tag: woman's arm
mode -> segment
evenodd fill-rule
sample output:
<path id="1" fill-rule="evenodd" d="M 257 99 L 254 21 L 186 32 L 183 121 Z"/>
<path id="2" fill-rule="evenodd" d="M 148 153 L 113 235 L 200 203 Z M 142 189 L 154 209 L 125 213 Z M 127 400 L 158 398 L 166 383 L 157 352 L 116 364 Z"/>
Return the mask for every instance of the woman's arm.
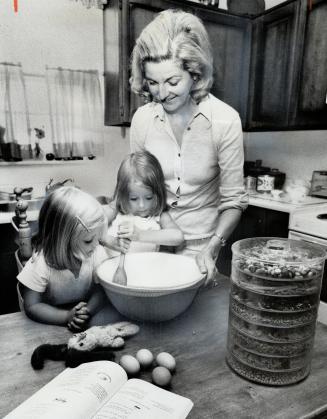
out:
<path id="1" fill-rule="evenodd" d="M 197 255 L 196 259 L 201 273 L 207 274 L 207 283 L 213 279 L 216 269 L 216 262 L 221 248 L 223 244 L 223 240 L 227 240 L 239 222 L 241 217 L 242 211 L 236 208 L 229 208 L 224 211 L 220 214 L 218 224 L 215 233 L 210 240 L 206 248 L 201 252 Z"/>
<path id="2" fill-rule="evenodd" d="M 165 210 L 160 217 L 160 222 L 161 230 L 142 230 L 136 227 L 131 223 L 121 223 L 118 234 L 122 238 L 128 238 L 132 240 L 143 242 L 152 243 L 159 245 L 176 246 L 180 245 L 184 240 L 184 236 L 182 232 L 178 227 L 171 217 Z"/>

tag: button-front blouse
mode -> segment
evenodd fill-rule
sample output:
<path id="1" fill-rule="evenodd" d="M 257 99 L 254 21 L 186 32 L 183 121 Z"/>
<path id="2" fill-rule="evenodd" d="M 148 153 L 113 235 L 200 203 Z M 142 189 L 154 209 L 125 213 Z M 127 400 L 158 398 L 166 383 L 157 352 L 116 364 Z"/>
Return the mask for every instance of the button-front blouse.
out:
<path id="1" fill-rule="evenodd" d="M 185 235 L 186 240 L 210 237 L 215 231 L 220 213 L 229 208 L 238 208 L 244 210 L 248 202 L 248 198 L 244 189 L 243 174 L 243 165 L 244 161 L 242 128 L 238 113 L 232 107 L 210 95 L 199 103 L 193 117 L 183 135 L 181 146 L 177 142 L 170 125 L 169 121 L 161 104 L 152 102 L 140 107 L 136 112 L 132 121 L 130 137 L 132 151 L 146 149 L 157 157 L 162 167 L 165 178 L 167 193 L 167 201 L 170 213 Z"/>

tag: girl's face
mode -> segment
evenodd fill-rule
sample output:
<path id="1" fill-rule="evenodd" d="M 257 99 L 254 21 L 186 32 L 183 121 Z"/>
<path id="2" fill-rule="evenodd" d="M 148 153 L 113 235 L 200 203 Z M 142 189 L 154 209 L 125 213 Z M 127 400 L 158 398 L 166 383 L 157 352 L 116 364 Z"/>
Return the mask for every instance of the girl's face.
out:
<path id="1" fill-rule="evenodd" d="M 156 198 L 151 188 L 147 187 L 140 182 L 135 181 L 130 183 L 129 188 L 128 205 L 129 203 L 130 214 L 142 217 L 147 217 L 152 215 L 153 208 L 156 204 Z"/>
<path id="2" fill-rule="evenodd" d="M 145 62 L 145 78 L 147 82 L 149 90 L 154 100 L 161 103 L 167 113 L 175 113 L 183 109 L 184 106 L 189 104 L 191 100 L 190 92 L 194 82 L 189 72 L 184 70 L 177 64 L 173 60 L 169 59 L 161 62 Z"/>
<path id="3" fill-rule="evenodd" d="M 103 226 L 98 226 L 100 227 L 95 228 L 90 231 L 84 230 L 80 233 L 76 239 L 76 243 L 74 247 L 78 250 L 74 255 L 80 260 L 87 259 L 92 255 L 96 248 L 99 243 L 99 241 L 102 236 L 103 230 Z"/>

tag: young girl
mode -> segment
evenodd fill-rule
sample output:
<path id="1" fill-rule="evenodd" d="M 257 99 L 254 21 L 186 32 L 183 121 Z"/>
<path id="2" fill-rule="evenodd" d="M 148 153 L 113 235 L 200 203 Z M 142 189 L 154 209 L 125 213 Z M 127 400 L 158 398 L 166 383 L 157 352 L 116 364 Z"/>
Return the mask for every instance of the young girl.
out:
<path id="1" fill-rule="evenodd" d="M 85 329 L 93 315 L 100 310 L 105 303 L 106 298 L 100 286 L 93 281 L 95 267 L 107 258 L 105 250 L 97 244 L 107 229 L 107 220 L 101 205 L 90 195 L 74 187 L 60 187 L 48 195 L 40 211 L 39 220 L 39 231 L 36 240 L 35 252 L 26 264 L 18 277 L 22 294 L 25 313 L 34 320 L 44 323 L 60 325 L 66 325 L 73 330 Z"/>
<path id="2" fill-rule="evenodd" d="M 115 203 L 115 208 L 110 207 L 108 215 L 110 226 L 104 244 L 108 247 L 119 252 L 141 252 L 158 251 L 160 245 L 169 246 L 178 246 L 183 242 L 184 238 L 181 231 L 166 210 L 166 193 L 163 173 L 160 165 L 155 156 L 145 150 L 128 155 L 123 161 L 119 169 L 117 177 L 117 183 L 114 195 Z M 111 251 L 111 256 L 115 256 L 119 253 Z"/>

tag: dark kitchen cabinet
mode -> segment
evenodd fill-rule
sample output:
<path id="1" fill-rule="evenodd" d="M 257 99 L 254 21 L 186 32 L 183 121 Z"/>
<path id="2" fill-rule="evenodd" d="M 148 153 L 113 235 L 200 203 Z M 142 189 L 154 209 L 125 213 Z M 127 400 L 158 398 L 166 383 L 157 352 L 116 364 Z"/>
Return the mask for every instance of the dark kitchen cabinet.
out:
<path id="1" fill-rule="evenodd" d="M 16 277 L 18 272 L 15 256 L 15 252 L 17 249 L 15 242 L 16 233 L 11 224 L 0 224 L 0 264 L 1 268 L 0 273 L 0 315 L 19 311 L 19 307 L 18 302 L 16 288 L 17 281 Z"/>
<path id="2" fill-rule="evenodd" d="M 301 8 L 304 8 L 303 18 L 304 22 L 300 25 L 306 28 L 299 33 L 299 42 L 301 46 L 301 56 L 299 76 L 297 80 L 295 100 L 295 114 L 291 124 L 300 128 L 304 128 L 327 129 L 327 23 L 327 2 L 324 0 L 312 0 L 310 9 L 304 0 Z"/>
<path id="3" fill-rule="evenodd" d="M 231 249 L 232 244 L 237 241 L 242 239 L 254 237 L 288 237 L 288 233 L 289 213 L 267 209 L 250 205 L 243 214 L 240 222 L 228 240 L 225 247 L 222 248 L 219 255 L 217 263 L 218 271 L 226 275 L 230 275 L 231 269 L 232 252 Z"/>
<path id="4" fill-rule="evenodd" d="M 218 98 L 231 106 L 239 112 L 244 129 L 247 118 L 247 103 L 249 84 L 249 73 L 251 52 L 252 23 L 251 19 L 219 12 L 199 8 L 195 10 L 196 15 L 203 21 L 208 32 L 213 49 L 214 65 L 214 83 L 211 92 Z"/>
<path id="5" fill-rule="evenodd" d="M 214 51 L 214 66 L 215 80 L 212 93 L 219 98 L 237 109 L 244 124 L 247 116 L 247 97 L 249 78 L 249 69 L 252 26 L 251 19 L 209 9 L 195 3 L 187 4 L 183 1 L 157 0 L 128 0 L 124 1 L 112 0 L 104 11 L 105 83 L 105 125 L 129 125 L 132 117 L 136 109 L 143 104 L 143 100 L 131 92 L 129 86 L 130 69 L 129 68 L 130 56 L 136 39 L 142 30 L 153 18 L 156 13 L 167 8 L 181 8 L 197 15 L 203 20 L 208 32 Z"/>
<path id="6" fill-rule="evenodd" d="M 249 116 L 248 125 L 249 129 L 267 130 L 284 129 L 288 127 L 292 106 L 292 98 L 294 94 L 294 78 L 298 65 L 298 40 L 300 28 L 298 24 L 301 16 L 301 1 L 296 1 L 268 12 L 255 19 L 252 48 L 251 77 L 249 95 Z"/>

